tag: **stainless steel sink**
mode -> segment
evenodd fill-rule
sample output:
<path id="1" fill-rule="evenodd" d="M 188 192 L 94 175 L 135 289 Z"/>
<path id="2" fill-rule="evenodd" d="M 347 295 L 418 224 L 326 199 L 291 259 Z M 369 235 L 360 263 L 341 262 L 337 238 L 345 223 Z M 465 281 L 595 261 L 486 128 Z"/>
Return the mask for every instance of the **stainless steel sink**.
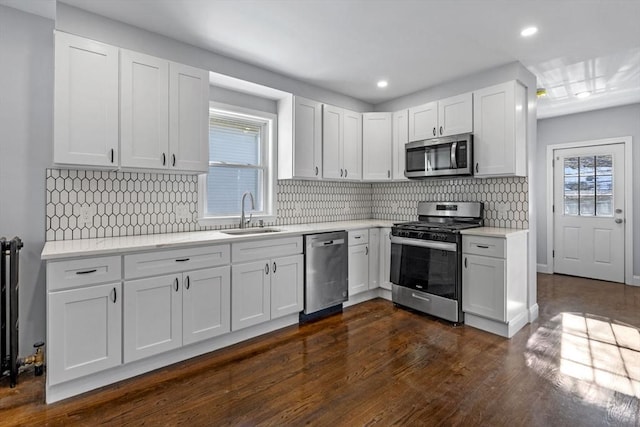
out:
<path id="1" fill-rule="evenodd" d="M 232 235 L 242 235 L 259 234 L 279 232 L 282 230 L 271 228 L 249 228 L 247 229 L 220 230 L 222 233 Z"/>

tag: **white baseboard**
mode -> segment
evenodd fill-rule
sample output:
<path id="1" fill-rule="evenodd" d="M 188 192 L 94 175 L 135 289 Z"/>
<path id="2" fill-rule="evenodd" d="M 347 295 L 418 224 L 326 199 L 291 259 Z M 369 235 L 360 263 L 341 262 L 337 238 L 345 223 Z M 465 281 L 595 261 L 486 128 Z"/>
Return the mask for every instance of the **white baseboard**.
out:
<path id="1" fill-rule="evenodd" d="M 634 275 L 632 279 L 632 281 L 631 285 L 636 286 L 640 286 L 640 275 Z"/>
<path id="2" fill-rule="evenodd" d="M 548 265 L 546 264 L 542 264 L 538 263 L 537 266 L 537 271 L 538 273 L 549 274 L 553 274 L 553 271 L 550 271 L 550 269 Z"/>
<path id="3" fill-rule="evenodd" d="M 536 303 L 528 309 L 528 322 L 531 323 L 537 319 L 539 315 L 539 307 L 537 303 Z"/>

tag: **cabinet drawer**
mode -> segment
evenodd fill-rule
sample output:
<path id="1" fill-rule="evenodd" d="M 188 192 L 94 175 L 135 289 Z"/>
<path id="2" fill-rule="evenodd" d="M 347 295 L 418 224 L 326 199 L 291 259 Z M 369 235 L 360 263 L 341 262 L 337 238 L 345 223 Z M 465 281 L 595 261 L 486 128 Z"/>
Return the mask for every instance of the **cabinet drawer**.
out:
<path id="1" fill-rule="evenodd" d="M 472 254 L 502 258 L 506 258 L 506 248 L 505 239 L 492 237 L 480 236 L 473 236 L 463 235 L 463 253 L 468 254 Z"/>
<path id="2" fill-rule="evenodd" d="M 348 232 L 348 238 L 349 246 L 355 245 L 364 244 L 368 243 L 369 237 L 369 232 L 367 228 L 362 230 L 354 230 Z"/>
<path id="3" fill-rule="evenodd" d="M 119 282 L 121 279 L 121 256 L 110 256 L 108 257 L 87 258 L 64 261 L 51 261 L 47 263 L 47 285 L 48 291 L 54 291 L 71 288 L 108 282 Z"/>
<path id="4" fill-rule="evenodd" d="M 261 259 L 271 258 L 280 256 L 293 255 L 298 254 L 303 252 L 303 248 L 302 237 L 285 238 L 252 241 L 236 243 L 232 244 L 232 263 L 253 261 Z"/>
<path id="5" fill-rule="evenodd" d="M 165 274 L 212 267 L 229 264 L 230 260 L 230 254 L 229 245 L 216 245 L 210 246 L 182 249 L 167 250 L 128 255 L 124 255 L 124 266 L 125 278 L 129 279 L 155 275 Z"/>

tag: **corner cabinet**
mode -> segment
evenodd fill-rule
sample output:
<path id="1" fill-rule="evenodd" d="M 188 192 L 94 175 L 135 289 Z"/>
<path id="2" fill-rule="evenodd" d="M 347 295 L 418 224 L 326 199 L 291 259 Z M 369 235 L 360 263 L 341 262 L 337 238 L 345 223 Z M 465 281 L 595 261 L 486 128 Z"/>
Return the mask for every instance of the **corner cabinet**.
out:
<path id="1" fill-rule="evenodd" d="M 322 103 L 296 96 L 290 96 L 278 101 L 278 179 L 320 179 L 322 175 Z"/>
<path id="2" fill-rule="evenodd" d="M 392 129 L 392 113 L 362 113 L 363 168 L 363 181 L 389 181 L 392 177 L 392 138 L 393 134 Z"/>
<path id="3" fill-rule="evenodd" d="M 119 128 L 118 116 L 119 112 L 119 99 L 118 95 L 119 75 L 119 48 L 102 43 L 60 32 L 55 32 L 54 118 L 54 136 L 53 163 L 67 165 L 85 165 L 114 168 L 118 166 Z"/>
<path id="4" fill-rule="evenodd" d="M 136 52 L 130 51 L 61 32 L 56 32 L 55 54 L 54 149 L 54 163 L 59 164 L 113 169 L 122 168 L 169 170 L 192 172 L 205 172 L 208 168 L 208 107 L 209 79 L 206 71 Z"/>
<path id="5" fill-rule="evenodd" d="M 465 314 L 465 324 L 510 338 L 527 322 L 528 316 L 526 304 L 527 294 L 527 264 L 526 260 L 527 248 L 527 230 L 516 230 L 509 232 L 502 229 L 497 236 L 472 235 L 463 234 L 463 244 L 462 307 Z"/>
<path id="6" fill-rule="evenodd" d="M 526 127 L 527 113 L 526 90 L 523 85 L 516 81 L 510 81 L 505 83 L 485 88 L 474 92 L 474 143 L 475 177 L 513 176 L 527 176 L 527 164 Z"/>
<path id="7" fill-rule="evenodd" d="M 415 141 L 472 132 L 474 130 L 473 115 L 473 94 L 471 92 L 409 108 L 409 141 Z"/>
<path id="8" fill-rule="evenodd" d="M 323 110 L 322 128 L 323 150 L 323 178 L 330 179 L 358 181 L 362 179 L 362 114 L 360 113 L 325 104 Z"/>

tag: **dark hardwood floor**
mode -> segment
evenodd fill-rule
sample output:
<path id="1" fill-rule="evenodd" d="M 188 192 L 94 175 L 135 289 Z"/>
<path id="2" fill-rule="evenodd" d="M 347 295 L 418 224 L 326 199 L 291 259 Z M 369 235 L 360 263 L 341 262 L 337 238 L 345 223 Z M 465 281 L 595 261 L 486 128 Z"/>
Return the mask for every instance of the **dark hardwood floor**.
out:
<path id="1" fill-rule="evenodd" d="M 308 425 L 327 426 L 395 425 L 568 426 L 640 426 L 640 288 L 563 276 L 538 275 L 539 319 L 509 340 L 465 326 L 453 327 L 446 322 L 393 307 L 390 302 L 378 299 L 345 309 L 344 313 L 311 324 L 289 328 L 52 405 L 44 405 L 43 377 L 35 378 L 29 373 L 21 374 L 19 387 L 10 390 L 4 379 L 0 384 L 0 425 L 244 425 Z"/>

